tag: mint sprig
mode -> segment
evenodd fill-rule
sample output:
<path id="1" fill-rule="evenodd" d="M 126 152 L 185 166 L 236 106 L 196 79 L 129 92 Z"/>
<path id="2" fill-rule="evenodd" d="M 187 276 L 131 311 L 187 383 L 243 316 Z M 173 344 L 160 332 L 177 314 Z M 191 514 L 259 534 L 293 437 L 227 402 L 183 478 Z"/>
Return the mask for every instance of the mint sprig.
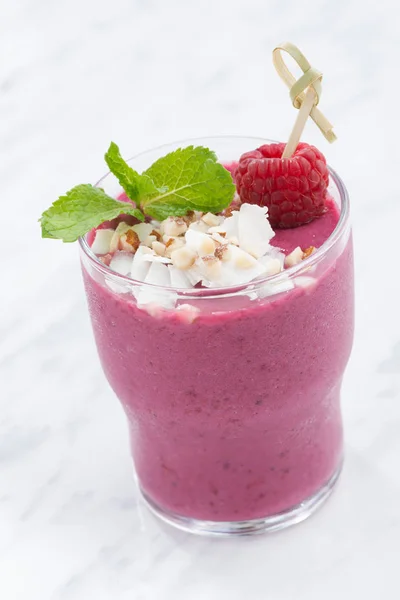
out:
<path id="1" fill-rule="evenodd" d="M 221 211 L 231 203 L 235 189 L 231 174 L 218 162 L 215 153 L 207 148 L 190 146 L 182 149 L 178 149 L 157 160 L 151 167 L 141 174 L 132 169 L 121 156 L 118 146 L 112 142 L 104 158 L 110 170 L 116 177 L 127 195 L 135 204 L 120 201 L 107 195 L 102 189 L 86 184 L 76 186 L 57 200 L 53 204 L 41 217 L 42 237 L 62 239 L 65 243 L 74 241 L 102 223 L 123 214 L 133 215 L 142 222 L 146 215 L 161 221 L 169 216 L 181 216 L 192 210 L 216 213 Z"/>
<path id="2" fill-rule="evenodd" d="M 105 155 L 105 160 L 110 170 L 115 176 L 129 198 L 136 202 L 146 193 L 157 193 L 158 191 L 150 179 L 140 174 L 127 164 L 121 155 L 118 146 L 112 141 Z"/>
<path id="3" fill-rule="evenodd" d="M 180 148 L 159 159 L 148 169 L 143 173 L 152 180 L 157 191 L 148 191 L 141 200 L 140 205 L 144 212 L 156 219 L 161 220 L 169 216 L 178 216 L 186 213 L 190 210 L 218 213 L 229 205 L 233 198 L 235 187 L 233 183 L 231 174 L 218 162 L 215 153 L 207 148 L 190 146 L 185 148 Z"/>
<path id="4" fill-rule="evenodd" d="M 145 220 L 143 213 L 130 203 L 117 200 L 109 196 L 101 189 L 88 184 L 81 184 L 73 188 L 64 195 L 57 199 L 48 210 L 44 212 L 40 220 L 42 229 L 42 237 L 61 239 L 65 242 L 73 242 L 105 221 L 111 220 L 122 214 L 132 215 L 141 221 Z"/>
<path id="5" fill-rule="evenodd" d="M 122 157 L 118 146 L 112 141 L 105 155 L 105 160 L 111 172 L 117 179 L 129 198 L 139 205 L 140 199 L 148 196 L 162 194 L 167 190 L 163 186 L 157 188 L 151 178 L 144 174 L 141 175 L 126 163 Z"/>

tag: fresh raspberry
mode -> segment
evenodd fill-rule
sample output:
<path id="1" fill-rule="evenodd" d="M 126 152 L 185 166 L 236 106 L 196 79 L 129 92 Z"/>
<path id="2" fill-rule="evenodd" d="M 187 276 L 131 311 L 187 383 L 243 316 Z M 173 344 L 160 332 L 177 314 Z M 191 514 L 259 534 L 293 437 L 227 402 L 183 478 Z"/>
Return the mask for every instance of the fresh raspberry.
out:
<path id="1" fill-rule="evenodd" d="M 236 186 L 242 202 L 250 203 L 268 207 L 268 214 L 271 225 L 278 228 L 290 228 L 302 225 L 311 221 L 325 212 L 325 202 L 329 178 L 329 174 L 325 158 L 319 150 L 305 143 L 299 143 L 295 152 L 291 158 L 281 159 L 285 143 L 263 145 L 256 150 L 242 154 L 235 173 Z"/>

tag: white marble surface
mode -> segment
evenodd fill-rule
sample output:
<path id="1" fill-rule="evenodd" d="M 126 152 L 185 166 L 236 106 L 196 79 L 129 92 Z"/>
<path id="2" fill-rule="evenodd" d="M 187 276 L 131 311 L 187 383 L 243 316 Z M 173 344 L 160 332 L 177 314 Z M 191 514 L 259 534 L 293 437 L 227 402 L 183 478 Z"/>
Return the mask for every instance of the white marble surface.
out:
<path id="1" fill-rule="evenodd" d="M 0 363 L 0 597 L 9 600 L 200 600 L 293 600 L 399 598 L 400 518 L 400 287 L 398 274 L 400 210 L 397 95 L 400 46 L 396 1 L 198 0 L 1 0 L 0 5 L 0 179 L 3 226 L 1 236 Z M 104 170 L 102 155 L 111 138 L 128 154 L 178 138 L 215 134 L 261 135 L 284 139 L 295 116 L 284 87 L 272 69 L 270 51 L 283 38 L 295 42 L 326 75 L 321 108 L 336 125 L 339 141 L 329 148 L 311 123 L 306 138 L 319 144 L 350 187 L 356 247 L 357 326 L 354 350 L 342 391 L 348 455 L 341 483 L 328 504 L 311 520 L 287 532 L 250 539 L 220 541 L 193 537 L 162 526 L 141 505 L 133 482 L 124 417 L 102 374 L 92 340 L 77 260 L 77 247 L 40 239 L 36 219 L 55 197 L 76 183 L 95 180 Z"/>

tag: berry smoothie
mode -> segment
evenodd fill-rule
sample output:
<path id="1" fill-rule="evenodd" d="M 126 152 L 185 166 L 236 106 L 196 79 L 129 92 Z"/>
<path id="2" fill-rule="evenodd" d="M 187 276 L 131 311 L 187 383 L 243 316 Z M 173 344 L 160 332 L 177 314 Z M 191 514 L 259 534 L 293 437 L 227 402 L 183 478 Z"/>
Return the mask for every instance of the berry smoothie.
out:
<path id="1" fill-rule="evenodd" d="M 104 372 L 127 414 L 134 465 L 144 499 L 157 516 L 190 532 L 237 535 L 277 530 L 306 519 L 330 494 L 341 470 L 343 445 L 340 399 L 341 383 L 353 341 L 353 257 L 347 192 L 339 177 L 328 167 L 323 151 L 300 139 L 308 116 L 313 119 L 328 143 L 337 140 L 332 125 L 319 108 L 322 75 L 291 42 L 273 48 L 273 65 L 289 89 L 291 102 L 299 112 L 287 142 L 233 136 L 188 140 L 154 148 L 126 160 L 113 140 L 104 155 L 109 172 L 96 185 L 78 184 L 56 199 L 39 219 L 42 238 L 80 243 L 83 275 L 96 344 Z M 304 74 L 297 81 L 286 65 L 282 53 L 289 54 Z"/>
<path id="2" fill-rule="evenodd" d="M 108 381 L 120 400 L 128 417 L 133 458 L 140 485 L 145 496 L 164 513 L 206 521 L 244 521 L 268 517 L 289 510 L 318 492 L 340 468 L 342 457 L 342 424 L 340 406 L 341 379 L 351 350 L 353 334 L 353 267 L 351 238 L 348 230 L 302 278 L 309 283 L 279 293 L 255 299 L 250 296 L 212 297 L 185 302 L 196 304 L 200 311 L 193 321 L 184 319 L 178 311 L 162 310 L 155 314 L 138 307 L 133 296 L 112 291 L 93 271 L 87 256 L 83 256 L 83 273 L 93 327 L 101 362 Z M 322 246 L 337 226 L 340 210 L 334 200 L 329 200 L 325 214 L 303 227 L 276 231 L 271 243 L 288 254 L 296 247 Z"/>

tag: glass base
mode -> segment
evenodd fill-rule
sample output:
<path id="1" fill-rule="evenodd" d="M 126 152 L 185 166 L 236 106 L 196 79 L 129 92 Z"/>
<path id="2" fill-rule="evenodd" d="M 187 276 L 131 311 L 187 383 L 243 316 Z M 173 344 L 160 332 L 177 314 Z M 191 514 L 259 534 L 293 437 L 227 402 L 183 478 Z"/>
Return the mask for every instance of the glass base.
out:
<path id="1" fill-rule="evenodd" d="M 268 517 L 242 521 L 206 521 L 177 515 L 166 511 L 152 501 L 143 490 L 140 490 L 147 506 L 155 515 L 165 522 L 184 531 L 197 534 L 224 537 L 258 534 L 277 531 L 302 522 L 310 516 L 325 502 L 332 492 L 343 468 L 341 463 L 338 468 L 328 482 L 313 495 L 291 509 Z"/>

